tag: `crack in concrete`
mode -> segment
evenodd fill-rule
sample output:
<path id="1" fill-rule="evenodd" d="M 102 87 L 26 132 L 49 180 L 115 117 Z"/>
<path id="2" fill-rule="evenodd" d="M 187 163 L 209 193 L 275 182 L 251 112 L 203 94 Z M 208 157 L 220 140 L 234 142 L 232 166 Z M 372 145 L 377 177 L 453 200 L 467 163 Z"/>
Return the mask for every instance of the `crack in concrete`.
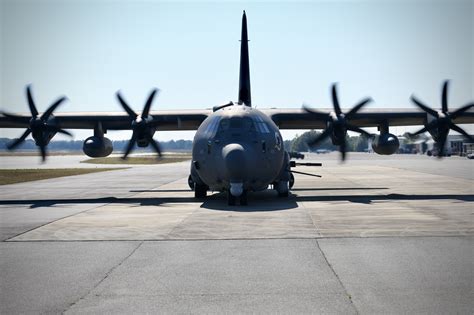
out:
<path id="1" fill-rule="evenodd" d="M 337 280 L 343 289 L 346 295 L 350 302 L 350 303 L 354 309 L 356 314 L 360 314 L 360 313 L 353 301 L 351 296 L 338 275 L 332 265 L 329 261 L 325 254 L 321 248 L 317 239 L 315 239 L 315 242 L 319 251 L 320 251 L 325 261 L 332 272 L 335 276 Z"/>
<path id="2" fill-rule="evenodd" d="M 111 275 L 112 271 L 113 272 L 119 267 L 138 250 L 144 242 L 145 241 L 141 241 L 135 248 L 116 265 L 111 268 L 110 270 L 105 273 L 104 277 L 97 282 L 88 292 L 75 301 L 70 304 L 69 307 L 62 312 L 64 314 L 81 301 L 85 299 L 86 298 Z"/>

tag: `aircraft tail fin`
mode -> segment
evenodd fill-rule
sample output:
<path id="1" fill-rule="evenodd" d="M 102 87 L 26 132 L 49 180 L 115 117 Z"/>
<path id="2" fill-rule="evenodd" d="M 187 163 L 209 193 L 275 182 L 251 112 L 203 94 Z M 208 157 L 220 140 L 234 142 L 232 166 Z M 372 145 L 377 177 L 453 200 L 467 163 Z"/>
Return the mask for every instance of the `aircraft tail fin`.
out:
<path id="1" fill-rule="evenodd" d="M 248 44 L 247 21 L 245 11 L 243 12 L 242 23 L 241 40 L 240 63 L 239 88 L 238 98 L 238 102 L 247 106 L 251 107 L 250 75 L 249 62 Z"/>

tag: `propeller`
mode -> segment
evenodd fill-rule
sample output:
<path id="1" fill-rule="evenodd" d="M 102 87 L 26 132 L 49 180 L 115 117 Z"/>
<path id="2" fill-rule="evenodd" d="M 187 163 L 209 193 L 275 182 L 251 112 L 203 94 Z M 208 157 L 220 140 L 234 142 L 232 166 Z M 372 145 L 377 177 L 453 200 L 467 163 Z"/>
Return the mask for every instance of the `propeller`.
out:
<path id="1" fill-rule="evenodd" d="M 131 121 L 132 136 L 128 143 L 124 154 L 123 159 L 126 159 L 132 150 L 137 141 L 141 139 L 145 139 L 152 147 L 157 153 L 160 158 L 161 156 L 161 150 L 159 144 L 153 138 L 154 129 L 157 124 L 149 114 L 152 103 L 155 96 L 159 91 L 158 89 L 153 89 L 150 94 L 148 98 L 142 111 L 141 115 L 136 114 L 130 107 L 121 95 L 119 90 L 116 94 L 119 102 L 123 108 L 128 114 Z"/>
<path id="2" fill-rule="evenodd" d="M 439 153 L 437 158 L 441 158 L 444 154 L 446 140 L 450 130 L 456 131 L 466 137 L 470 142 L 474 142 L 474 138 L 461 128 L 451 121 L 461 116 L 467 111 L 474 106 L 474 103 L 470 103 L 459 108 L 452 112 L 449 112 L 448 105 L 448 92 L 449 80 L 446 80 L 443 85 L 441 99 L 441 110 L 437 111 L 427 106 L 413 95 L 411 96 L 411 100 L 421 109 L 428 114 L 434 117 L 434 119 L 419 130 L 413 133 L 409 133 L 409 137 L 415 137 L 427 131 L 428 131 L 432 134 L 434 139 L 438 146 Z"/>
<path id="3" fill-rule="evenodd" d="M 344 114 L 340 107 L 337 90 L 337 85 L 335 82 L 331 88 L 332 103 L 333 105 L 334 111 L 330 113 L 324 113 L 308 107 L 304 106 L 305 111 L 311 115 L 316 119 L 326 121 L 327 126 L 320 135 L 309 141 L 308 144 L 312 148 L 330 136 L 334 144 L 339 146 L 342 161 L 344 161 L 346 157 L 346 152 L 347 148 L 346 137 L 348 130 L 359 133 L 367 137 L 372 137 L 372 135 L 366 131 L 356 126 L 349 123 L 348 121 L 355 116 L 358 111 L 373 100 L 370 98 L 365 98 L 357 104 L 348 112 Z"/>
<path id="4" fill-rule="evenodd" d="M 3 112 L 2 114 L 11 121 L 25 124 L 29 124 L 29 126 L 21 136 L 8 144 L 7 147 L 9 150 L 13 150 L 26 140 L 26 138 L 31 134 L 36 144 L 39 148 L 43 162 L 45 161 L 47 153 L 46 151 L 46 147 L 52 137 L 55 133 L 59 133 L 71 136 L 73 135 L 69 132 L 55 125 L 48 122 L 53 113 L 58 107 L 62 103 L 68 98 L 64 97 L 61 97 L 57 100 L 40 116 L 34 101 L 31 90 L 31 85 L 27 85 L 26 90 L 27 101 L 31 114 L 31 118 L 11 114 Z"/>

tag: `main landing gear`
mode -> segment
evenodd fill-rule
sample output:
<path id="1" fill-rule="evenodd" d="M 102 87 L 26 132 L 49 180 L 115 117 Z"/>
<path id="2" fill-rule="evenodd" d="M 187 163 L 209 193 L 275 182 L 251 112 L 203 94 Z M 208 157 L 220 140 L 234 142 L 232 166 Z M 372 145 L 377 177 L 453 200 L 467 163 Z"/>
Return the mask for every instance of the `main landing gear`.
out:
<path id="1" fill-rule="evenodd" d="M 195 199 L 196 198 L 204 198 L 207 196 L 207 192 L 209 188 L 207 185 L 202 185 L 195 183 L 194 192 Z"/>
<path id="2" fill-rule="evenodd" d="M 194 197 L 197 198 L 204 198 L 207 196 L 207 192 L 209 188 L 207 185 L 201 184 L 196 183 L 192 178 L 191 174 L 188 178 L 188 184 L 190 188 L 194 191 Z"/>
<path id="3" fill-rule="evenodd" d="M 289 195 L 289 181 L 286 181 L 282 180 L 275 183 L 273 184 L 274 188 L 277 192 L 279 197 L 288 197 Z"/>

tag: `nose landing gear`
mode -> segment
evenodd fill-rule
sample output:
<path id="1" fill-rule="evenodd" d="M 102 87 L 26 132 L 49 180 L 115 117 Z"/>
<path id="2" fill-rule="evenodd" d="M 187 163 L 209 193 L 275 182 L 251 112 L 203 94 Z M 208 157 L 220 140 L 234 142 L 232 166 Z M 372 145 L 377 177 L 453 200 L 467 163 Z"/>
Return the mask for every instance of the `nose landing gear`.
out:
<path id="1" fill-rule="evenodd" d="M 231 191 L 229 189 L 227 192 L 227 197 L 228 205 L 231 206 L 235 206 L 238 200 L 241 206 L 245 206 L 248 205 L 247 190 L 243 190 L 240 196 L 236 196 L 232 195 Z"/>

